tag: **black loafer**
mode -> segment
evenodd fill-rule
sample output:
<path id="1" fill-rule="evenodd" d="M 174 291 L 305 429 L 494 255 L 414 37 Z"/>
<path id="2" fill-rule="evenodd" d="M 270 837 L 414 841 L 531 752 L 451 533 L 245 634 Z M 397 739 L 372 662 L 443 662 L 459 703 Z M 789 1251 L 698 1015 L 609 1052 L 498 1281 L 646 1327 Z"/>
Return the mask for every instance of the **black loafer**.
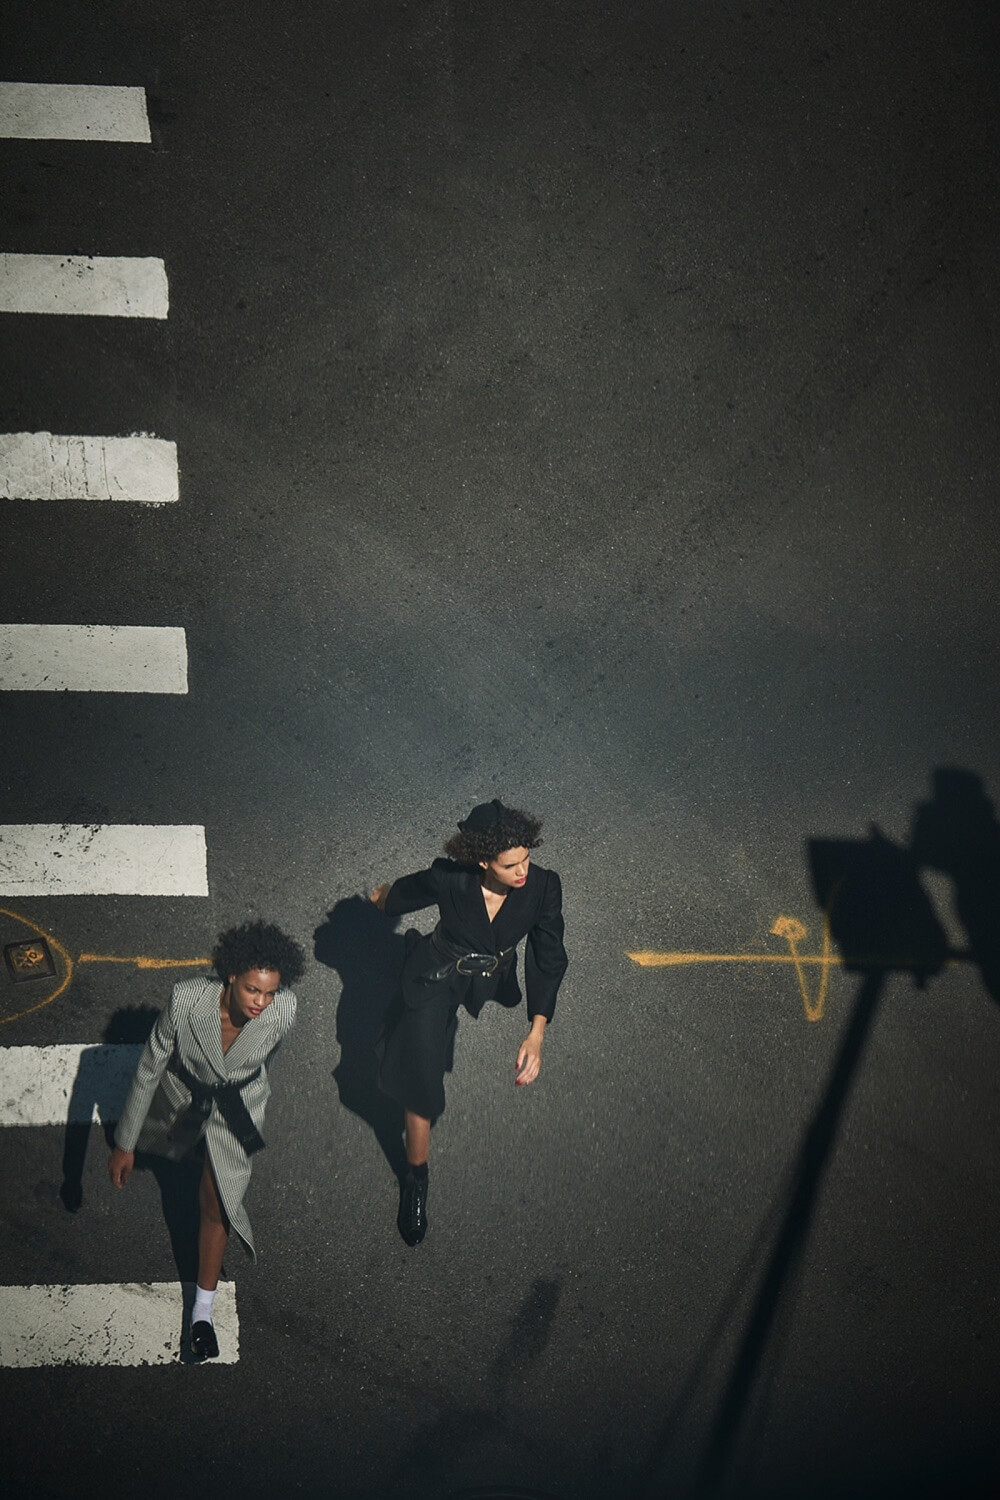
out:
<path id="1" fill-rule="evenodd" d="M 198 1321 L 191 1326 L 191 1348 L 194 1358 L 199 1361 L 218 1357 L 220 1351 L 214 1327 L 210 1321 Z"/>
<path id="2" fill-rule="evenodd" d="M 426 1234 L 428 1225 L 427 1210 L 428 1177 L 417 1178 L 408 1172 L 402 1187 L 399 1213 L 397 1222 L 400 1234 L 407 1245 L 413 1247 L 420 1243 Z"/>

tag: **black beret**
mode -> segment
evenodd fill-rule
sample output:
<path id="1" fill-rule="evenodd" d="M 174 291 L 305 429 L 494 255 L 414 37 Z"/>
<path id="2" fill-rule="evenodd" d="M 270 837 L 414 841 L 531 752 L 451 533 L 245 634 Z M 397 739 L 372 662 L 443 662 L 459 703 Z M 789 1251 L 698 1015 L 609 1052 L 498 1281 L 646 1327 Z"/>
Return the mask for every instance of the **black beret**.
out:
<path id="1" fill-rule="evenodd" d="M 491 801 L 475 806 L 464 821 L 459 821 L 458 828 L 463 832 L 471 832 L 480 833 L 489 831 L 499 822 L 502 816 L 507 810 L 502 802 L 498 798 Z"/>

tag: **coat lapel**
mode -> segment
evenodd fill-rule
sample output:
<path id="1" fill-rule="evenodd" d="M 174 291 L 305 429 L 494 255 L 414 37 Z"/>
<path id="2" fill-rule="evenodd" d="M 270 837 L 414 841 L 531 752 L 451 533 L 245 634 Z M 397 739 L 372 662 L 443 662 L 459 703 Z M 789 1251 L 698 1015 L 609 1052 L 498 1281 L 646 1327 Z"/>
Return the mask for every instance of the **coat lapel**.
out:
<path id="1" fill-rule="evenodd" d="M 534 904 L 537 887 L 533 866 L 527 882 L 523 888 L 512 888 L 503 903 L 494 922 L 490 922 L 481 886 L 477 878 L 472 875 L 468 895 L 468 909 L 470 930 L 475 936 L 476 951 L 497 952 L 515 945 L 524 935 L 531 923 L 527 916 Z"/>
<path id="2" fill-rule="evenodd" d="M 275 1031 L 276 1015 L 273 1002 L 261 1014 L 245 1023 L 224 1057 L 224 1065 L 228 1073 L 246 1065 L 256 1052 L 266 1052 Z"/>
<path id="3" fill-rule="evenodd" d="M 532 924 L 531 913 L 535 904 L 536 879 L 533 874 L 536 867 L 532 866 L 525 887 L 512 888 L 499 911 L 493 927 L 496 949 L 503 950 L 512 946 L 521 940 Z"/>
<path id="4" fill-rule="evenodd" d="M 467 907 L 471 934 L 474 934 L 475 951 L 490 953 L 495 950 L 495 930 L 489 919 L 482 890 L 477 876 L 473 873 L 469 878 L 470 882 L 467 894 Z"/>
<path id="5" fill-rule="evenodd" d="M 222 1051 L 219 1000 L 221 987 L 218 982 L 206 980 L 203 993 L 192 1008 L 190 1015 L 190 1027 L 211 1066 L 220 1077 L 225 1077 L 227 1072 L 226 1060 Z"/>

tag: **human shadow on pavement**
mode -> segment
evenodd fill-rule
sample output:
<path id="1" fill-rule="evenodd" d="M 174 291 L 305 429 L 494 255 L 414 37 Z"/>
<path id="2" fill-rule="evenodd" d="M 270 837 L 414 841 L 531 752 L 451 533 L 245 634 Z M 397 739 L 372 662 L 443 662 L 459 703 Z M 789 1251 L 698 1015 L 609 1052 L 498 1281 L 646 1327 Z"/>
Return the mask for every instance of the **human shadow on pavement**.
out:
<path id="1" fill-rule="evenodd" d="M 107 1150 L 114 1145 L 114 1131 L 145 1041 L 159 1014 L 153 1007 L 123 1007 L 112 1015 L 103 1033 L 102 1044 L 82 1051 L 69 1103 L 63 1153 L 63 1179 L 59 1196 L 68 1211 L 77 1212 L 83 1204 L 83 1173 L 95 1111 L 100 1121 Z M 152 1153 L 136 1152 L 135 1171 L 149 1171 L 156 1181 L 179 1281 L 184 1284 L 185 1308 L 192 1301 L 198 1266 L 199 1188 L 204 1161 L 201 1143 L 181 1161 L 172 1161 Z"/>
<path id="2" fill-rule="evenodd" d="M 104 1030 L 101 1044 L 86 1048 L 81 1052 L 77 1072 L 69 1098 L 62 1163 L 63 1177 L 59 1195 L 68 1212 L 77 1212 L 83 1204 L 83 1172 L 95 1114 L 100 1122 L 109 1146 L 142 1049 L 156 1019 L 157 1011 L 151 1007 L 125 1007 L 114 1012 Z"/>
<path id="3" fill-rule="evenodd" d="M 989 995 L 1000 1001 L 1000 939 L 995 915 L 1000 908 L 1000 825 L 978 775 L 946 767 L 932 773 L 933 797 L 916 809 L 909 846 L 897 845 L 874 827 L 865 840 L 809 839 L 807 856 L 815 897 L 827 920 L 844 969 L 860 977 L 858 989 L 825 1086 L 780 1196 L 761 1226 L 695 1365 L 672 1407 L 637 1490 L 645 1497 L 664 1493 L 671 1440 L 708 1373 L 709 1362 L 731 1324 L 746 1288 L 763 1258 L 763 1271 L 711 1424 L 694 1491 L 706 1498 L 723 1490 L 774 1332 L 806 1247 L 822 1180 L 832 1155 L 846 1102 L 858 1071 L 888 975 L 907 972 L 921 988 L 952 959 L 970 959 L 978 965 Z M 956 911 L 968 934 L 969 950 L 950 950 L 947 936 L 919 879 L 922 867 L 945 871 L 954 881 Z"/>
<path id="4" fill-rule="evenodd" d="M 392 1005 L 400 1003 L 399 984 L 404 955 L 404 937 L 393 930 L 393 924 L 369 901 L 358 894 L 338 902 L 314 933 L 314 958 L 339 974 L 342 990 L 337 1010 L 336 1034 L 341 1056 L 333 1072 L 342 1105 L 363 1120 L 371 1128 L 395 1176 L 402 1182 L 406 1166 L 402 1137 L 403 1109 L 378 1088 L 376 1044 Z"/>

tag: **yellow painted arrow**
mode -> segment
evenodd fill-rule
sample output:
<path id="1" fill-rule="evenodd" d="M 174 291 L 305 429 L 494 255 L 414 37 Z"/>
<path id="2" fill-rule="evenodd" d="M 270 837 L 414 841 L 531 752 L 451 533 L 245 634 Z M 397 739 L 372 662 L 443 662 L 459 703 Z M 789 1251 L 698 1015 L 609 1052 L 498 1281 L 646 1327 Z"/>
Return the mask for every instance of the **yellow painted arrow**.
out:
<path id="1" fill-rule="evenodd" d="M 701 964 L 752 964 L 791 965 L 795 971 L 807 1021 L 816 1022 L 822 1019 L 829 985 L 830 969 L 843 963 L 840 957 L 832 952 L 829 919 L 824 917 L 822 951 L 816 954 L 801 953 L 798 946 L 808 935 L 808 929 L 795 917 L 778 916 L 770 930 L 773 935 L 784 938 L 790 948 L 788 953 L 712 953 L 673 951 L 663 952 L 646 950 L 629 952 L 628 957 L 641 967 L 671 967 Z M 811 995 L 806 970 L 819 966 L 820 974 L 815 996 Z"/>

